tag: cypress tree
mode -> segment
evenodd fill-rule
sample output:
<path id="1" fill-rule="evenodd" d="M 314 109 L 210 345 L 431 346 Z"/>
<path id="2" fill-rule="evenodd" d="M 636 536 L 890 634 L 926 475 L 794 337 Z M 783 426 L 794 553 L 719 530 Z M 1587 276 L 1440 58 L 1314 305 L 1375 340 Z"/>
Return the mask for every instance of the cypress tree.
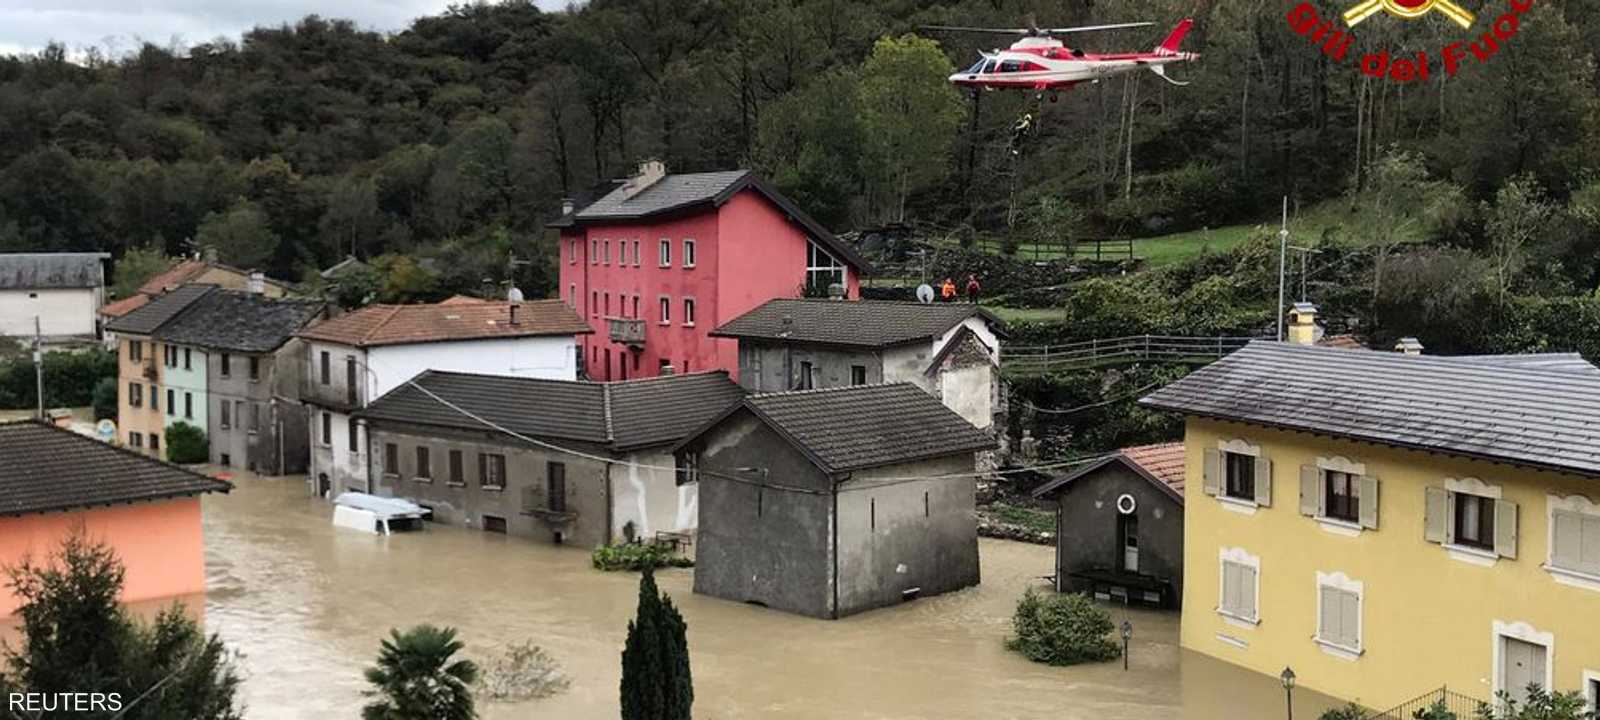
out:
<path id="1" fill-rule="evenodd" d="M 646 569 L 641 579 L 637 616 L 629 625 L 627 639 L 622 653 L 621 720 L 690 720 L 693 697 L 692 681 L 684 620 L 669 598 L 658 590 L 651 570 Z"/>

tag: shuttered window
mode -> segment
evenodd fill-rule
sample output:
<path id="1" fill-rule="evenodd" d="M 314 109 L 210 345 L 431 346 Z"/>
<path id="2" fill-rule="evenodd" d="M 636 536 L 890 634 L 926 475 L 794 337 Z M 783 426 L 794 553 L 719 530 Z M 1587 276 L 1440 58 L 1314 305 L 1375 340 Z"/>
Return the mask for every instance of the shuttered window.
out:
<path id="1" fill-rule="evenodd" d="M 1490 552 L 1501 557 L 1513 559 L 1517 557 L 1519 538 L 1519 523 L 1518 506 L 1515 502 L 1437 487 L 1427 487 L 1425 491 L 1425 509 L 1424 536 L 1427 541 L 1445 545 Z"/>
<path id="2" fill-rule="evenodd" d="M 1319 618 L 1317 638 L 1319 641 L 1353 651 L 1359 651 L 1361 647 L 1360 628 L 1360 609 L 1361 599 L 1358 594 L 1349 590 L 1325 585 L 1319 587 Z"/>
<path id="3" fill-rule="evenodd" d="M 1551 564 L 1560 569 L 1600 576 L 1600 516 L 1587 515 L 1566 511 L 1558 511 L 1553 514 L 1553 547 L 1551 555 Z"/>
<path id="4" fill-rule="evenodd" d="M 1258 575 L 1256 568 L 1238 562 L 1222 561 L 1222 596 L 1219 610 L 1242 620 L 1254 621 L 1258 619 L 1256 603 Z"/>
<path id="5" fill-rule="evenodd" d="M 1255 487 L 1254 458 L 1242 453 L 1224 453 L 1226 482 L 1225 491 L 1227 496 L 1240 499 L 1255 500 Z"/>

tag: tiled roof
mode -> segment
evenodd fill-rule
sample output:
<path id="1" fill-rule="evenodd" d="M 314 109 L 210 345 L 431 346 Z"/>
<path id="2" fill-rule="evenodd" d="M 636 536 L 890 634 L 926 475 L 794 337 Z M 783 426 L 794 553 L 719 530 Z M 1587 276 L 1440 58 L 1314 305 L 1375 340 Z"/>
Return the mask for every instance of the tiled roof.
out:
<path id="1" fill-rule="evenodd" d="M 230 484 L 63 429 L 32 421 L 0 423 L 0 516 L 12 516 L 198 495 L 209 492 L 228 492 Z"/>
<path id="2" fill-rule="evenodd" d="M 119 318 L 149 303 L 152 296 L 137 293 L 132 296 L 115 301 L 102 306 L 98 311 L 100 315 L 109 318 Z"/>
<path id="3" fill-rule="evenodd" d="M 114 332 L 144 335 L 152 334 L 168 322 L 172 320 L 202 297 L 217 289 L 215 285 L 185 285 L 152 300 L 148 303 L 106 324 L 106 329 Z"/>
<path id="4" fill-rule="evenodd" d="M 1513 354 L 1458 356 L 1448 356 L 1453 360 L 1505 367 L 1510 367 L 1590 374 L 1600 376 L 1600 368 L 1588 362 L 1578 353 L 1538 353 L 1534 354 Z"/>
<path id="5" fill-rule="evenodd" d="M 1365 345 L 1356 336 L 1349 334 L 1340 334 L 1338 335 L 1326 336 L 1317 342 L 1319 346 L 1346 349 L 1367 349 Z"/>
<path id="6" fill-rule="evenodd" d="M 446 306 L 463 305 L 472 305 L 492 302 L 479 298 L 458 294 L 437 303 L 440 305 Z"/>
<path id="7" fill-rule="evenodd" d="M 668 174 L 631 197 L 627 197 L 628 187 L 625 183 L 586 206 L 549 223 L 547 227 L 564 228 L 588 223 L 631 222 L 684 212 L 694 208 L 720 206 L 743 189 L 751 189 L 764 196 L 810 236 L 844 262 L 864 272 L 870 271 L 870 263 L 853 248 L 818 223 L 791 201 L 749 170 Z"/>
<path id="8" fill-rule="evenodd" d="M 104 283 L 103 262 L 111 256 L 105 253 L 0 253 L 0 289 L 61 289 L 101 287 Z"/>
<path id="9" fill-rule="evenodd" d="M 155 336 L 164 342 L 246 353 L 261 353 L 275 351 L 326 309 L 321 301 L 268 298 L 244 291 L 217 290 L 206 294 L 187 308 L 184 312 L 155 332 Z"/>
<path id="10" fill-rule="evenodd" d="M 575 311 L 560 300 L 538 300 L 518 304 L 516 323 L 511 323 L 510 302 L 450 303 L 407 305 L 372 305 L 325 321 L 300 332 L 301 337 L 359 347 L 452 341 L 583 334 L 594 332 Z"/>
<path id="11" fill-rule="evenodd" d="M 435 371 L 424 372 L 412 381 L 422 389 L 407 383 L 384 395 L 357 415 L 376 421 L 393 421 L 484 431 L 485 425 L 450 405 L 520 434 L 547 440 L 570 440 L 607 446 L 619 451 L 674 443 L 736 403 L 745 392 L 721 371 L 606 383 L 519 378 Z"/>
<path id="12" fill-rule="evenodd" d="M 825 473 L 840 473 L 995 448 L 995 441 L 926 392 L 908 383 L 897 383 L 754 395 L 745 398 L 743 405 L 804 452 Z"/>
<path id="13" fill-rule="evenodd" d="M 1081 467 L 1069 474 L 1049 481 L 1035 489 L 1031 494 L 1036 498 L 1054 495 L 1084 477 L 1088 476 L 1113 463 L 1124 466 L 1155 486 L 1180 505 L 1184 504 L 1185 446 L 1182 442 L 1127 447 L 1116 453 Z"/>
<path id="14" fill-rule="evenodd" d="M 209 269 L 218 269 L 233 273 L 242 277 L 249 277 L 250 271 L 227 265 L 220 262 L 184 259 L 177 262 L 167 270 L 149 279 L 139 288 L 138 292 L 152 296 L 161 295 L 196 279 Z M 263 278 L 265 283 L 288 290 L 292 289 L 292 285 L 272 278 Z"/>
<path id="15" fill-rule="evenodd" d="M 942 335 L 971 317 L 980 316 L 997 328 L 1000 324 L 996 318 L 975 304 L 961 303 L 926 304 L 913 302 L 865 301 L 846 301 L 819 299 L 774 299 L 724 324 L 712 332 L 712 336 L 879 348 L 931 340 Z"/>
<path id="16" fill-rule="evenodd" d="M 1258 341 L 1141 399 L 1144 406 L 1196 415 L 1579 474 L 1600 478 L 1600 374 L 1527 366 L 1530 361 L 1485 363 L 1480 359 L 1406 355 L 1389 352 L 1359 352 Z"/>

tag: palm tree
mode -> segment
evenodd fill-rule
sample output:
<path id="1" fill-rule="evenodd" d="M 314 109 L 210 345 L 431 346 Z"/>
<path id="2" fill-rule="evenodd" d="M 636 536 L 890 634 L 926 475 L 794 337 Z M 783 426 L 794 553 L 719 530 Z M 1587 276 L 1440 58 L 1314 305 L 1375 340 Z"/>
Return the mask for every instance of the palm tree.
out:
<path id="1" fill-rule="evenodd" d="M 392 628 L 390 638 L 382 641 L 376 665 L 365 670 L 365 678 L 376 688 L 365 694 L 376 699 L 362 709 L 363 720 L 474 720 L 477 716 L 469 687 L 477 679 L 478 669 L 470 660 L 452 660 L 453 656 L 464 647 L 453 628 L 438 628 L 424 623 L 403 633 Z"/>

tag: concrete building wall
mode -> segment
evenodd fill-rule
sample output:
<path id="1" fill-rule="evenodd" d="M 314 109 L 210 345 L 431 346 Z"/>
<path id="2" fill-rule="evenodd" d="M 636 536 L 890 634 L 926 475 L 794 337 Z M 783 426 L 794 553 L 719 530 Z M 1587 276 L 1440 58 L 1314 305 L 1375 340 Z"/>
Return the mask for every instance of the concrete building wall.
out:
<path id="1" fill-rule="evenodd" d="M 39 332 L 44 336 L 76 336 L 95 337 L 97 332 L 97 312 L 103 300 L 103 290 L 99 288 L 61 288 L 57 289 L 16 289 L 0 290 L 0 335 L 30 340 L 35 334 L 35 317 L 39 318 Z"/>
<path id="2" fill-rule="evenodd" d="M 152 407 L 151 395 L 160 392 L 162 368 L 160 345 L 147 336 L 122 335 L 119 342 L 118 411 L 118 440 L 123 445 L 149 454 L 149 438 L 151 434 L 161 435 L 164 429 L 164 412 L 159 405 Z M 132 402 L 133 386 L 138 386 L 139 403 L 136 407 Z M 134 360 L 134 347 L 137 343 L 141 355 L 139 360 Z M 163 442 L 160 457 L 165 457 Z"/>
<path id="3" fill-rule="evenodd" d="M 862 366 L 866 372 L 866 384 L 884 383 L 883 360 L 878 351 L 841 349 L 812 345 L 789 345 L 749 340 L 740 340 L 738 382 L 751 392 L 779 392 L 800 388 L 804 363 L 811 363 L 814 388 L 842 387 L 851 385 L 853 366 Z"/>
<path id="4" fill-rule="evenodd" d="M 833 587 L 831 548 L 833 519 L 831 483 L 795 449 L 770 429 L 743 411 L 728 419 L 700 448 L 699 513 L 694 592 L 737 602 L 747 602 L 824 619 L 832 615 Z M 765 473 L 748 470 L 761 467 Z"/>
<path id="5" fill-rule="evenodd" d="M 1176 596 L 1182 597 L 1184 508 L 1165 492 L 1120 462 L 1114 462 L 1073 481 L 1057 499 L 1059 510 L 1057 563 L 1058 590 L 1076 592 L 1089 591 L 1090 583 L 1069 577 L 1071 572 L 1095 568 L 1123 570 L 1124 552 L 1118 498 L 1124 494 L 1134 497 L 1138 548 L 1137 571 L 1145 575 L 1169 578 Z"/>
<path id="6" fill-rule="evenodd" d="M 376 347 L 368 349 L 366 361 L 373 373 L 362 373 L 369 384 L 365 402 L 381 396 L 424 371 L 435 370 L 502 376 L 565 380 L 577 380 L 575 336 L 552 336 L 458 342 L 425 343 Z M 336 368 L 342 378 L 344 370 L 341 364 Z"/>
<path id="7" fill-rule="evenodd" d="M 308 479 L 313 496 L 322 496 L 325 491 L 328 500 L 342 491 L 372 492 L 368 479 L 368 444 L 365 430 L 350 414 L 329 408 L 308 404 L 305 408 L 310 439 Z M 329 428 L 326 443 L 322 429 L 325 415 Z M 352 425 L 356 430 L 353 438 L 350 433 Z"/>
<path id="8" fill-rule="evenodd" d="M 588 549 L 607 542 L 609 497 L 606 464 L 534 446 L 507 443 L 504 435 L 389 423 L 371 424 L 372 470 L 378 494 L 408 499 L 433 509 L 435 521 L 489 530 L 487 518 L 503 520 L 507 534 L 542 542 L 570 544 Z M 484 487 L 479 475 L 479 454 L 505 455 L 506 475 L 503 491 Z M 546 511 L 550 509 L 549 463 L 554 461 L 565 465 L 565 504 L 570 517 L 559 517 Z M 450 453 L 453 449 L 462 453 L 462 475 L 458 483 L 451 478 Z M 427 473 L 419 472 L 416 448 L 428 447 L 431 470 Z M 387 444 L 395 444 L 398 467 L 387 466 Z M 595 455 L 598 448 L 578 448 Z"/>
<path id="9" fill-rule="evenodd" d="M 625 525 L 633 523 L 634 538 L 653 539 L 658 532 L 694 533 L 697 527 L 698 509 L 698 483 L 678 484 L 673 455 L 666 447 L 627 454 L 622 463 L 612 466 L 612 488 L 615 496 L 613 504 L 611 534 L 618 541 L 626 538 Z"/>
<path id="10" fill-rule="evenodd" d="M 839 617 L 899 603 L 911 595 L 926 597 L 978 584 L 980 578 L 975 511 L 974 457 L 969 453 L 857 472 L 838 489 Z M 929 478 L 908 481 L 904 478 Z"/>
<path id="11" fill-rule="evenodd" d="M 307 470 L 309 435 L 306 411 L 294 400 L 300 385 L 299 341 L 293 339 L 274 353 L 255 355 L 212 351 L 207 354 L 208 390 L 207 426 L 212 462 L 270 475 L 297 474 Z M 253 379 L 249 369 L 253 358 L 258 365 Z M 226 412 L 221 406 L 228 403 Z"/>

